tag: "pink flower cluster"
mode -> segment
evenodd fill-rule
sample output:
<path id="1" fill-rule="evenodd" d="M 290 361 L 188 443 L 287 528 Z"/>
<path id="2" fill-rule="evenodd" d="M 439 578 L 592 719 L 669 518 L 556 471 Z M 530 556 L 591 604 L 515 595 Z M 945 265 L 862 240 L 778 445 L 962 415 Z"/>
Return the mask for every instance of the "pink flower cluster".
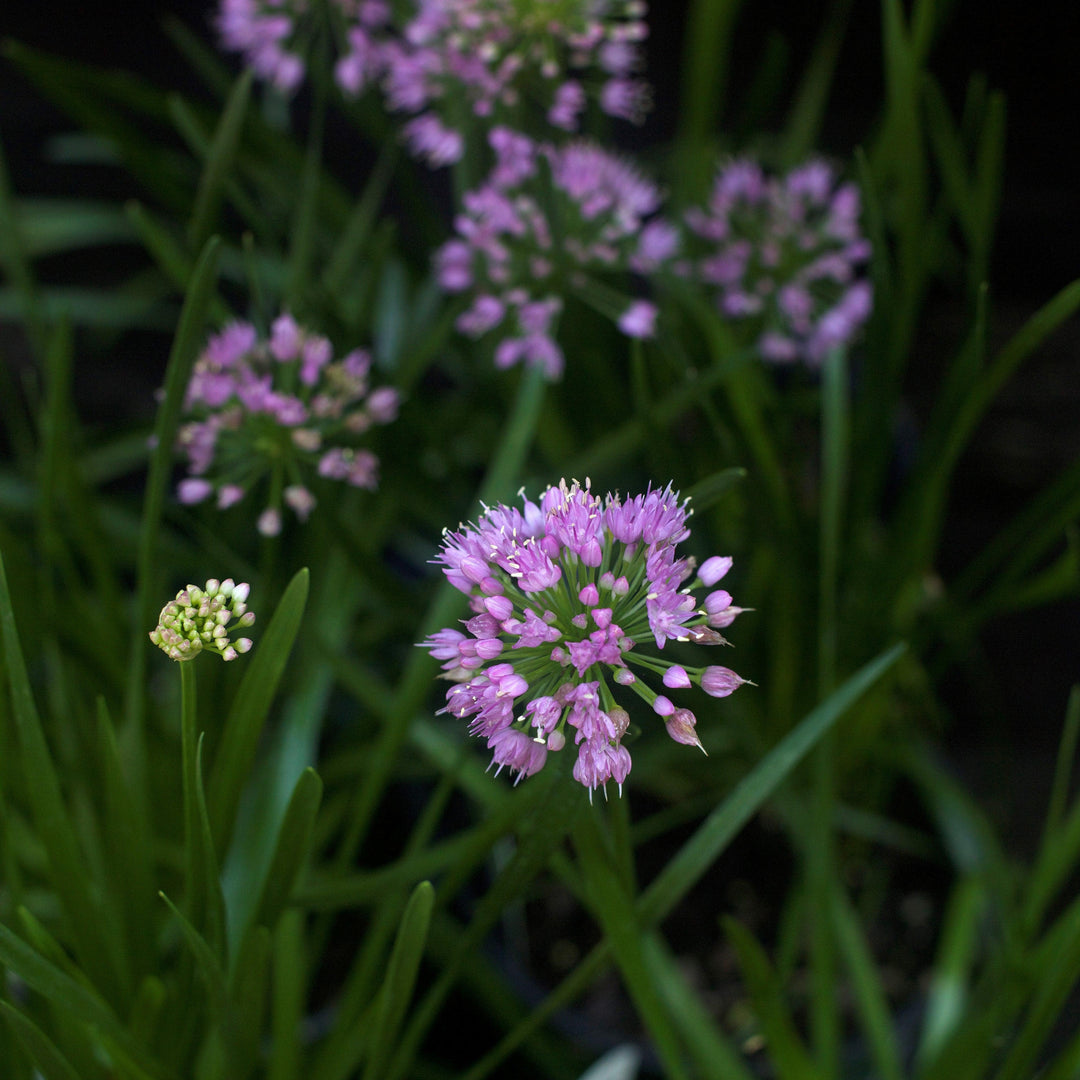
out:
<path id="1" fill-rule="evenodd" d="M 229 50 L 239 52 L 258 77 L 272 84 L 284 93 L 291 94 L 299 87 L 306 74 L 308 43 L 316 31 L 314 20 L 320 12 L 331 19 L 335 39 L 344 39 L 346 47 L 335 68 L 335 77 L 341 88 L 356 94 L 367 82 L 377 80 L 383 69 L 381 50 L 390 16 L 388 0 L 303 0 L 221 0 L 215 22 L 223 46 Z"/>
<path id="2" fill-rule="evenodd" d="M 211 337 L 196 363 L 185 397 L 186 419 L 179 430 L 178 443 L 187 457 L 189 476 L 180 482 L 177 495 L 182 503 L 198 503 L 214 495 L 221 510 L 239 502 L 264 475 L 270 477 L 270 498 L 257 523 L 263 535 L 276 535 L 281 529 L 281 502 L 304 521 L 317 503 L 307 480 L 313 474 L 369 490 L 377 487 L 378 461 L 374 454 L 355 445 L 372 424 L 387 424 L 397 416 L 398 393 L 388 386 L 372 390 L 369 385 L 370 355 L 359 348 L 336 360 L 329 339 L 301 328 L 288 313 L 275 320 L 268 340 L 260 339 L 253 324 L 235 321 Z"/>
<path id="3" fill-rule="evenodd" d="M 494 121 L 520 120 L 521 106 L 539 102 L 546 122 L 565 131 L 576 132 L 591 95 L 605 113 L 639 123 L 649 105 L 649 87 L 634 74 L 642 65 L 640 44 L 648 34 L 643 0 L 417 0 L 417 12 L 404 26 L 400 38 L 386 43 L 384 88 L 390 108 L 415 114 L 405 130 L 414 152 L 438 165 L 459 159 L 464 148 L 454 110 L 464 103 L 474 115 Z"/>
<path id="4" fill-rule="evenodd" d="M 590 98 L 608 115 L 639 123 L 650 105 L 650 90 L 636 74 L 642 65 L 641 43 L 648 35 L 644 0 L 414 0 L 395 22 L 387 0 L 221 0 L 216 23 L 224 48 L 241 53 L 256 74 L 286 93 L 294 92 L 305 75 L 307 43 L 314 35 L 317 14 L 330 18 L 332 39 L 340 44 L 333 75 L 342 92 L 354 97 L 369 85 L 380 85 L 392 110 L 412 114 L 404 133 L 413 152 L 438 167 L 460 159 L 464 150 L 459 106 L 488 121 L 522 118 L 522 109 L 539 102 L 543 122 L 566 131 L 577 131 Z"/>
<path id="5" fill-rule="evenodd" d="M 449 293 L 469 293 L 472 301 L 456 322 L 459 330 L 476 339 L 496 330 L 501 338 L 495 349 L 495 365 L 504 368 L 520 362 L 541 367 L 551 379 L 561 375 L 564 359 L 553 329 L 568 290 L 610 314 L 624 334 L 634 337 L 653 337 L 657 309 L 647 301 L 610 300 L 611 291 L 593 286 L 591 274 L 655 273 L 675 255 L 679 243 L 676 229 L 657 214 L 661 200 L 659 189 L 627 162 L 582 139 L 560 147 L 537 143 L 506 128 L 495 127 L 488 137 L 497 162 L 483 186 L 466 193 L 454 226 L 457 234 L 434 255 L 438 282 Z"/>
<path id="6" fill-rule="evenodd" d="M 862 274 L 872 249 L 860 230 L 860 197 L 854 183 L 839 184 L 830 165 L 815 159 L 779 178 L 767 176 L 756 162 L 740 158 L 719 169 L 707 208 L 692 209 L 685 217 L 691 232 L 704 241 L 702 255 L 679 265 L 681 272 L 716 290 L 716 303 L 724 317 L 755 327 L 758 351 L 767 360 L 784 363 L 800 359 L 817 366 L 833 348 L 849 344 L 870 315 L 873 290 Z"/>
<path id="7" fill-rule="evenodd" d="M 461 630 L 443 628 L 423 642 L 453 682 L 443 711 L 470 722 L 470 733 L 486 740 L 498 768 L 507 767 L 521 778 L 535 773 L 572 738 L 578 749 L 573 776 L 591 792 L 612 779 L 621 787 L 631 767 L 630 753 L 622 741 L 630 726 L 630 714 L 614 700 L 613 684 L 639 696 L 663 722 L 672 740 L 701 748 L 694 713 L 651 687 L 637 672 L 658 676 L 666 692 L 697 686 L 713 697 L 727 697 L 746 680 L 723 666 L 686 667 L 639 648 L 649 640 L 661 651 L 669 641 L 714 645 L 726 643 L 720 633 L 741 613 L 728 591 L 713 588 L 730 569 L 731 558 L 715 556 L 697 568 L 693 559 L 678 556 L 676 546 L 689 536 L 687 502 L 669 487 L 624 499 L 610 493 L 603 501 L 586 486 L 563 482 L 546 490 L 537 504 L 523 497 L 523 511 L 502 504 L 486 509 L 476 525 L 446 533 L 438 559 L 451 583 L 468 596 L 472 615 Z M 710 590 L 700 604 L 691 591 L 702 587 Z"/>

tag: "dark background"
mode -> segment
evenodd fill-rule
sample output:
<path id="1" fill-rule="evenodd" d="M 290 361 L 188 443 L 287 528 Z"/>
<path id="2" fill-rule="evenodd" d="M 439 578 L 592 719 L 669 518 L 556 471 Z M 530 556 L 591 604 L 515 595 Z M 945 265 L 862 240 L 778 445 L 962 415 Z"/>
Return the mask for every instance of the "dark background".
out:
<path id="1" fill-rule="evenodd" d="M 1080 273 L 1080 201 L 1072 151 L 1080 110 L 1074 38 L 1032 16 L 1033 5 L 1005 2 L 989 5 L 960 0 L 932 55 L 930 66 L 958 111 L 970 73 L 980 70 L 1007 98 L 1007 150 L 998 239 L 991 272 L 992 343 L 1006 340 L 1034 310 Z M 946 681 L 946 696 L 957 717 L 949 736 L 954 759 L 977 788 L 1002 800 L 1001 815 L 1011 817 L 1021 842 L 1043 810 L 1051 762 L 1069 688 L 1080 676 L 1079 605 L 1070 603 L 1003 620 L 984 633 L 981 648 Z M 1010 384 L 981 428 L 958 473 L 942 567 L 948 577 L 1029 497 L 1080 453 L 1080 326 L 1075 318 L 1038 352 Z M 198 94 L 201 90 L 159 27 L 167 11 L 209 37 L 212 3 L 174 0 L 164 5 L 102 4 L 79 8 L 11 1 L 0 16 L 0 35 L 96 65 L 134 70 L 163 85 Z M 0 138 L 19 194 L 137 195 L 116 172 L 104 171 L 87 181 L 101 190 L 73 190 L 73 174 L 43 160 L 44 138 L 72 126 L 0 59 Z M 878 3 L 855 1 L 825 126 L 821 148 L 844 157 L 869 134 L 882 92 Z M 817 35 L 825 2 L 748 4 L 737 26 L 729 95 L 755 70 L 769 28 L 788 36 L 795 64 Z M 656 89 L 657 108 L 641 139 L 663 141 L 674 121 L 684 4 L 653 0 L 648 74 Z M 953 298 L 935 299 L 927 313 L 927 356 L 933 357 L 933 334 L 956 336 L 964 315 Z M 97 380 L 88 409 L 123 409 L 126 381 L 105 387 Z M 924 371 L 926 393 L 911 387 L 915 421 L 933 390 L 935 372 Z"/>

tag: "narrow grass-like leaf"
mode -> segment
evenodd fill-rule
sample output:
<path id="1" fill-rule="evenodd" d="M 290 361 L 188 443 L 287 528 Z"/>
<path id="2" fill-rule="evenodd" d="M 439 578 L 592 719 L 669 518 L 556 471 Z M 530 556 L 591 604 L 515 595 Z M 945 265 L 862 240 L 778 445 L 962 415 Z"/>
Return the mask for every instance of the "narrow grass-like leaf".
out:
<path id="1" fill-rule="evenodd" d="M 838 944 L 850 974 L 855 1003 L 875 1067 L 876 1075 L 885 1080 L 903 1080 L 903 1069 L 889 1005 L 874 958 L 870 951 L 858 919 L 838 882 L 831 891 L 832 917 Z"/>
<path id="2" fill-rule="evenodd" d="M 916 1057 L 916 1065 L 920 1068 L 936 1056 L 965 1013 L 970 997 L 970 981 L 976 957 L 981 917 L 986 901 L 985 889 L 977 878 L 969 877 L 961 880 L 950 897 L 941 928 L 939 945 L 936 953 Z"/>
<path id="3" fill-rule="evenodd" d="M 100 201 L 26 197 L 18 200 L 17 211 L 26 254 L 32 257 L 41 257 L 64 253 L 81 248 L 134 242 L 135 238 L 132 228 L 119 207 L 113 204 Z"/>
<path id="4" fill-rule="evenodd" d="M 212 231 L 223 198 L 225 181 L 234 158 L 247 111 L 254 72 L 248 68 L 239 77 L 225 104 L 200 180 L 188 229 L 189 240 L 193 249 L 200 250 Z"/>
<path id="5" fill-rule="evenodd" d="M 311 837 L 323 790 L 322 780 L 312 768 L 306 768 L 298 779 L 281 824 L 274 853 L 253 918 L 253 924 L 273 929 L 291 895 L 296 881 L 308 857 Z"/>
<path id="6" fill-rule="evenodd" d="M 138 237 L 167 279 L 181 292 L 185 289 L 191 276 L 194 260 L 171 229 L 155 217 L 144 204 L 136 200 L 130 200 L 125 206 L 125 212 Z"/>
<path id="7" fill-rule="evenodd" d="M 73 979 L 43 957 L 0 923 L 0 963 L 74 1019 L 93 1026 L 123 1049 L 147 1075 L 157 1080 L 174 1080 L 171 1072 L 147 1056 L 145 1048 L 137 1045 L 106 1003 L 97 993 Z"/>
<path id="8" fill-rule="evenodd" d="M 80 126 L 100 136 L 115 148 L 134 177 L 166 205 L 179 210 L 188 204 L 190 192 L 182 167 L 156 136 L 155 126 L 166 119 L 165 93 L 129 72 L 103 69 L 62 59 L 9 40 L 4 43 L 4 52 L 43 93 L 76 120 Z"/>
<path id="9" fill-rule="evenodd" d="M 138 295 L 113 288 L 109 290 L 77 286 L 50 285 L 41 289 L 39 296 L 42 324 L 54 324 L 62 319 L 68 319 L 73 325 L 112 329 L 130 330 L 134 328 L 145 328 L 166 331 L 175 324 L 174 309 L 153 295 Z M 17 293 L 8 287 L 0 287 L 0 318 L 16 321 L 22 320 L 21 301 Z"/>
<path id="10" fill-rule="evenodd" d="M 684 183 L 690 182 L 689 190 L 682 191 L 684 196 L 694 194 L 694 182 L 703 179 L 705 169 L 711 167 L 710 146 L 715 137 L 723 107 L 732 33 L 743 0 L 694 0 L 687 12 L 681 73 L 679 125 L 675 143 L 682 148 L 678 175 Z"/>
<path id="11" fill-rule="evenodd" d="M 1075 901 L 1057 922 L 1034 957 L 1036 977 L 1035 990 L 1024 1022 L 1003 1064 L 995 1076 L 995 1080 L 1026 1080 L 1036 1074 L 1039 1056 L 1080 978 L 1080 901 Z"/>
<path id="12" fill-rule="evenodd" d="M 242 789 L 248 778 L 261 732 L 300 626 L 309 589 L 309 571 L 303 567 L 290 581 L 267 628 L 246 660 L 246 671 L 224 725 L 221 739 L 209 777 L 207 799 L 215 850 L 225 851 L 232 831 Z"/>
<path id="13" fill-rule="evenodd" d="M 153 863 L 146 819 L 137 813 L 125 776 L 111 719 L 104 698 L 99 698 L 97 704 L 97 744 L 100 751 L 104 800 L 103 833 L 112 900 L 121 914 L 120 921 L 127 939 L 126 951 L 135 972 L 150 970 L 154 948 L 154 910 Z"/>
<path id="14" fill-rule="evenodd" d="M 0 263 L 14 287 L 12 294 L 16 302 L 15 312 L 25 327 L 35 350 L 40 354 L 45 350 L 47 336 L 46 324 L 42 316 L 37 283 L 33 272 L 24 232 L 25 226 L 17 210 L 2 143 L 0 143 Z"/>
<path id="15" fill-rule="evenodd" d="M 209 999 L 209 1014 L 219 1020 L 225 1016 L 228 1006 L 228 996 L 226 976 L 218 955 L 207 940 L 170 899 L 162 892 L 158 892 L 161 898 L 169 908 L 177 920 L 206 988 Z"/>
<path id="16" fill-rule="evenodd" d="M 271 1038 L 267 1080 L 301 1080 L 301 1026 L 305 1005 L 306 980 L 304 918 L 300 911 L 293 909 L 284 912 L 273 933 L 273 954 L 271 972 Z"/>
<path id="17" fill-rule="evenodd" d="M 781 139 L 780 161 L 785 168 L 793 168 L 805 159 L 817 143 L 851 7 L 852 0 L 834 0 L 829 8 L 792 103 Z"/>
<path id="18" fill-rule="evenodd" d="M 729 490 L 746 478 L 746 469 L 738 466 L 720 470 L 695 484 L 683 494 L 688 498 L 695 514 L 700 515 L 710 509 L 725 497 Z"/>
<path id="19" fill-rule="evenodd" d="M 931 475 L 931 482 L 942 489 L 946 486 L 956 462 L 989 405 L 1022 362 L 1053 332 L 1080 309 L 1080 279 L 1066 286 L 1036 312 L 999 352 L 985 374 L 961 404 L 935 470 Z"/>
<path id="20" fill-rule="evenodd" d="M 363 1076 L 365 1080 L 380 1080 L 386 1067 L 402 1022 L 411 1000 L 421 958 L 423 953 L 434 901 L 434 890 L 429 882 L 421 882 L 414 889 L 406 906 L 378 999 L 374 1017 L 373 1040 Z"/>
<path id="21" fill-rule="evenodd" d="M 378 158 L 367 180 L 361 197 L 356 203 L 328 259 L 323 277 L 324 286 L 330 294 L 336 295 L 342 292 L 355 269 L 357 261 L 368 243 L 378 210 L 383 201 L 400 154 L 400 147 L 396 140 L 386 138 L 381 145 Z"/>
<path id="22" fill-rule="evenodd" d="M 783 1080 L 823 1080 L 822 1076 L 797 1032 L 790 1008 L 785 1001 L 782 986 L 762 947 L 748 930 L 735 919 L 726 916 L 722 921 L 728 939 L 736 951 L 748 994 L 772 1063 Z"/>
<path id="23" fill-rule="evenodd" d="M 651 930 L 642 936 L 642 952 L 650 976 L 691 1054 L 694 1066 L 693 1075 L 704 1080 L 752 1080 L 752 1074 L 740 1055 L 732 1048 L 699 997 L 687 983 L 683 972 L 667 948 L 661 934 Z"/>
<path id="24" fill-rule="evenodd" d="M 84 968 L 110 1000 L 117 1001 L 122 997 L 120 976 L 103 934 L 113 923 L 106 917 L 84 868 L 84 860 L 72 821 L 64 802 L 56 769 L 44 735 L 34 701 L 15 622 L 3 558 L 0 553 L 0 636 L 11 692 L 12 708 L 24 772 L 33 780 L 26 786 L 37 831 L 47 853 L 51 876 L 63 906 L 76 952 Z"/>
<path id="25" fill-rule="evenodd" d="M 862 667 L 810 713 L 763 758 L 714 812 L 706 819 L 640 897 L 641 912 L 653 923 L 667 915 L 808 752 L 852 705 L 890 669 L 904 651 L 905 645 L 898 643 Z"/>
<path id="26" fill-rule="evenodd" d="M 205 336 L 207 314 L 215 287 L 219 241 L 212 237 L 203 250 L 191 279 L 172 346 L 165 377 L 164 391 L 155 426 L 155 439 L 145 491 L 136 565 L 137 589 L 125 706 L 126 736 L 132 744 L 130 759 L 137 774 L 131 777 L 141 813 L 146 804 L 143 719 L 145 674 L 150 650 L 145 637 L 153 627 L 155 612 L 167 598 L 161 594 L 157 556 L 158 537 L 174 451 L 174 445 L 185 395 L 195 361 Z"/>
<path id="27" fill-rule="evenodd" d="M 271 947 L 271 935 L 266 926 L 258 926 L 247 936 L 239 951 L 229 987 L 229 1011 L 226 1021 L 225 1038 L 229 1067 L 229 1080 L 246 1080 L 255 1070 L 258 1063 L 268 998 L 269 971 Z"/>
<path id="28" fill-rule="evenodd" d="M 665 1076 L 675 1078 L 688 1076 L 684 1065 L 682 1048 L 671 1017 L 645 963 L 641 939 L 642 928 L 639 924 L 632 899 L 624 889 L 601 836 L 595 813 L 591 808 L 576 828 L 573 838 L 584 882 L 587 903 L 604 934 L 637 1012 L 648 1030 L 663 1066 Z"/>
<path id="29" fill-rule="evenodd" d="M 0 1011 L 28 1055 L 34 1062 L 43 1080 L 88 1080 L 79 1075 L 49 1037 L 24 1013 L 10 1005 L 7 1001 L 0 999 Z"/>
<path id="30" fill-rule="evenodd" d="M 499 919 L 508 904 L 518 899 L 546 865 L 571 828 L 584 804 L 583 792 L 575 791 L 571 797 L 566 789 L 566 780 L 559 769 L 546 769 L 533 779 L 532 786 L 539 789 L 544 800 L 523 823 L 518 845 L 513 857 L 495 879 L 477 905 L 471 922 L 461 937 L 456 954 L 444 967 L 440 975 L 415 1009 L 386 1075 L 386 1080 L 398 1080 L 407 1075 L 413 1058 L 426 1031 L 435 1018 L 471 954 Z"/>

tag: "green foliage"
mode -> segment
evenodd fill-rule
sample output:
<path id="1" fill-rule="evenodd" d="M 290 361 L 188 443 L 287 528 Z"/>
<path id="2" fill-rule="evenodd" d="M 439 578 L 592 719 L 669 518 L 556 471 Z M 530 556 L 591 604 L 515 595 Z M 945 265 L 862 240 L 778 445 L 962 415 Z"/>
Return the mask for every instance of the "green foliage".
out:
<path id="1" fill-rule="evenodd" d="M 1068 1080 L 1080 1070 L 1080 1040 L 1061 1021 L 1080 981 L 1080 903 L 1067 890 L 1080 862 L 1080 799 L 1071 794 L 1080 719 L 1080 688 L 1069 703 L 1043 831 L 1030 860 L 1010 855 L 992 817 L 952 775 L 930 735 L 944 714 L 939 682 L 1006 614 L 1077 598 L 1080 465 L 1065 467 L 947 581 L 941 569 L 956 477 L 981 423 L 1021 369 L 1080 308 L 1080 281 L 1064 285 L 1001 346 L 993 346 L 991 262 L 1005 156 L 1005 99 L 974 74 L 958 109 L 937 80 L 935 50 L 950 4 L 881 0 L 882 102 L 860 145 L 841 148 L 860 187 L 876 303 L 864 339 L 811 372 L 766 369 L 738 331 L 684 281 L 666 283 L 656 340 L 628 342 L 594 318 L 595 283 L 565 297 L 566 377 L 494 370 L 489 350 L 454 331 L 460 305 L 440 292 L 429 258 L 449 229 L 445 193 L 402 151 L 394 119 L 333 93 L 325 63 L 302 106 L 231 70 L 195 33 L 175 24 L 168 33 L 206 87 L 197 97 L 6 42 L 6 57 L 81 129 L 53 146 L 67 160 L 122 169 L 140 193 L 125 204 L 23 191 L 0 155 L 0 317 L 19 327 L 29 365 L 0 364 L 0 413 L 11 458 L 0 467 L 0 1071 L 14 1080 L 418 1080 L 580 1076 L 599 1052 L 561 1020 L 584 1000 L 615 1000 L 669 1078 Z M 413 644 L 466 614 L 459 593 L 430 566 L 441 529 L 566 475 L 622 491 L 669 480 L 693 499 L 693 555 L 732 552 L 739 600 L 739 665 L 757 684 L 697 709 L 707 758 L 646 731 L 622 798 L 592 805 L 562 759 L 516 788 L 490 776 L 458 722 L 440 713 L 431 658 Z M 169 495 L 187 386 L 210 329 L 246 317 L 263 329 L 284 309 L 348 347 L 370 343 L 376 372 L 403 395 L 400 420 L 379 433 L 380 491 L 321 496 L 311 521 L 262 538 L 246 510 L 181 507 Z M 774 27 L 752 86 L 735 96 L 729 79 L 743 28 L 738 0 L 694 0 L 686 17 L 678 130 L 652 156 L 679 213 L 702 199 L 719 153 L 757 153 L 779 169 L 799 165 L 819 143 L 853 4 L 833 0 L 809 50 Z M 180 584 L 214 574 L 248 578 L 259 614 L 253 652 L 232 662 L 167 662 L 146 640 L 158 607 Z M 910 868 L 939 884 L 940 911 L 919 970 L 926 989 L 898 999 L 881 943 L 897 872 Z M 115 375 L 108 359 L 133 329 L 155 340 L 160 397 L 119 424 L 83 424 L 76 386 Z M 932 291 L 947 292 L 964 318 L 957 340 L 935 340 L 933 404 L 898 480 L 895 424 L 920 373 L 913 358 Z M 57 281 L 43 260 L 125 247 L 121 279 Z M 725 889 L 732 874 L 783 883 L 774 919 L 743 919 Z M 730 1009 L 718 1010 L 700 954 L 688 956 L 683 921 L 724 961 Z M 736 847 L 780 838 L 738 871 Z M 468 145 L 482 146 L 483 124 L 472 118 Z M 454 195 L 480 163 L 458 166 Z M 542 925 L 571 910 L 572 929 Z"/>

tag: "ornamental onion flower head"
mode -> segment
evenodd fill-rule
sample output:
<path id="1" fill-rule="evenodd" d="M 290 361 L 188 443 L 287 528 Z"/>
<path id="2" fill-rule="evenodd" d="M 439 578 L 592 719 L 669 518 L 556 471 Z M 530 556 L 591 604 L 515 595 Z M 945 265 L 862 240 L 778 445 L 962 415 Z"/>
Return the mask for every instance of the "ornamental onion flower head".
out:
<path id="1" fill-rule="evenodd" d="M 245 583 L 235 583 L 231 578 L 220 581 L 210 578 L 202 588 L 190 584 L 178 592 L 175 599 L 166 604 L 161 611 L 157 626 L 149 634 L 150 640 L 164 651 L 173 661 L 188 661 L 206 649 L 229 661 L 250 650 L 252 642 L 247 636 L 230 641 L 230 633 L 237 628 L 245 628 L 254 624 L 255 616 L 245 605 L 251 588 Z"/>
<path id="2" fill-rule="evenodd" d="M 707 208 L 694 208 L 685 217 L 691 232 L 703 241 L 701 256 L 681 264 L 681 271 L 716 289 L 716 304 L 725 317 L 746 324 L 756 336 L 758 350 L 764 359 L 782 364 L 801 360 L 816 367 L 833 348 L 849 344 L 870 315 L 873 290 L 863 274 L 871 249 L 859 226 L 860 204 L 858 188 L 852 183 L 839 183 L 832 167 L 821 160 L 811 160 L 782 177 L 767 176 L 756 162 L 738 158 L 719 168 Z"/>
<path id="3" fill-rule="evenodd" d="M 613 779 L 620 788 L 631 768 L 630 753 L 621 743 L 631 720 L 615 698 L 616 687 L 645 701 L 675 742 L 701 747 L 694 714 L 667 697 L 698 685 L 713 697 L 726 696 L 745 681 L 725 666 L 687 667 L 657 655 L 669 641 L 722 644 L 717 618 L 732 621 L 739 612 L 726 592 L 710 604 L 715 591 L 699 602 L 691 590 L 705 585 L 691 558 L 678 556 L 677 546 L 689 536 L 690 509 L 669 486 L 627 498 L 594 496 L 588 484 L 562 482 L 545 490 L 538 503 L 523 497 L 522 510 L 501 504 L 486 508 L 476 524 L 447 531 L 437 560 L 450 582 L 468 596 L 472 616 L 463 622 L 464 630 L 444 628 L 422 642 L 452 681 L 443 711 L 469 722 L 470 733 L 486 740 L 498 771 L 507 766 L 520 779 L 542 769 L 549 752 L 559 752 L 572 737 L 578 753 L 572 775 L 591 791 Z M 706 562 L 714 585 L 731 561 L 718 558 Z M 649 680 L 659 681 L 666 693 L 658 693 Z"/>
<path id="4" fill-rule="evenodd" d="M 295 92 L 306 75 L 310 46 L 318 31 L 316 21 L 321 15 L 330 19 L 332 31 L 328 36 L 345 46 L 334 67 L 335 80 L 344 92 L 355 96 L 367 85 L 377 81 L 385 68 L 382 54 L 390 16 L 388 0 L 281 0 L 220 0 L 215 22 L 223 48 L 243 54 L 244 61 L 257 76 L 287 95 Z"/>
<path id="5" fill-rule="evenodd" d="M 274 321 L 269 339 L 261 339 L 252 323 L 233 322 L 211 337 L 196 363 L 185 397 L 185 419 L 178 432 L 178 444 L 187 457 L 189 476 L 180 482 L 177 493 L 181 503 L 198 503 L 214 495 L 221 510 L 239 501 L 265 476 L 270 477 L 270 501 L 257 519 L 260 533 L 276 536 L 282 525 L 281 502 L 301 521 L 305 521 L 317 503 L 308 485 L 317 477 L 344 482 L 356 488 L 375 489 L 379 477 L 376 455 L 358 444 L 371 425 L 390 423 L 396 416 L 399 398 L 394 388 L 369 386 L 370 356 L 358 349 L 336 359 L 329 339 L 301 327 L 286 313 Z"/>
<path id="6" fill-rule="evenodd" d="M 452 111 L 464 102 L 474 115 L 494 124 L 509 122 L 535 129 L 521 114 L 523 107 L 540 104 L 540 120 L 565 131 L 576 132 L 589 99 L 611 116 L 639 123 L 650 106 L 650 88 L 635 75 L 642 65 L 640 45 L 647 35 L 644 0 L 416 0 L 414 15 L 404 23 L 401 32 L 381 48 L 380 59 L 386 70 L 382 83 L 390 109 L 415 114 L 404 132 L 413 152 L 436 166 L 459 160 L 465 147 L 461 135 L 454 129 Z"/>
<path id="7" fill-rule="evenodd" d="M 648 300 L 629 300 L 597 279 L 654 273 L 668 264 L 679 246 L 676 229 L 660 216 L 661 191 L 624 160 L 583 139 L 560 147 L 537 143 L 506 128 L 496 127 L 488 135 L 497 163 L 483 186 L 466 193 L 455 221 L 456 236 L 435 252 L 436 276 L 445 292 L 467 294 L 472 302 L 457 320 L 458 330 L 474 338 L 496 334 L 495 365 L 504 368 L 521 362 L 542 368 L 551 379 L 560 376 L 565 361 L 554 332 L 566 293 L 572 293 L 610 317 L 624 335 L 643 338 L 655 335 L 656 307 Z"/>

